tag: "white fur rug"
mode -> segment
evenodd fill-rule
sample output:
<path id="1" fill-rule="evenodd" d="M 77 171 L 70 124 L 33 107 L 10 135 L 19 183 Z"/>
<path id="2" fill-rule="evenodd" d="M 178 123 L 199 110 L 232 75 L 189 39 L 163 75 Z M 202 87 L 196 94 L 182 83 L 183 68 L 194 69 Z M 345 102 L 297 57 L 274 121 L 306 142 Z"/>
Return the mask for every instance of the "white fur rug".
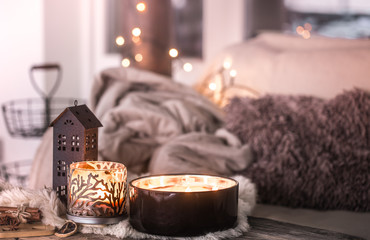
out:
<path id="1" fill-rule="evenodd" d="M 32 207 L 38 208 L 42 211 L 43 217 L 42 222 L 45 224 L 51 225 L 59 227 L 64 223 L 65 219 L 59 216 L 65 216 L 65 208 L 58 199 L 53 191 L 49 189 L 33 190 L 22 189 L 17 187 L 13 187 L 0 180 L 0 206 L 11 206 L 15 207 L 23 204 Z M 240 176 L 234 176 L 233 178 L 239 182 L 239 194 L 238 217 L 238 222 L 236 227 L 228 230 L 209 233 L 203 236 L 182 238 L 178 238 L 176 239 L 206 240 L 236 237 L 241 235 L 249 229 L 247 218 L 255 205 L 256 201 L 256 192 L 255 185 L 247 178 Z M 102 228 L 96 227 L 87 227 L 85 226 L 79 229 L 83 233 L 91 233 L 105 235 L 112 235 L 121 238 L 129 237 L 137 239 L 149 238 L 150 239 L 174 239 L 173 237 L 169 238 L 169 237 L 150 235 L 136 231 L 129 223 L 128 218 L 119 223 Z"/>

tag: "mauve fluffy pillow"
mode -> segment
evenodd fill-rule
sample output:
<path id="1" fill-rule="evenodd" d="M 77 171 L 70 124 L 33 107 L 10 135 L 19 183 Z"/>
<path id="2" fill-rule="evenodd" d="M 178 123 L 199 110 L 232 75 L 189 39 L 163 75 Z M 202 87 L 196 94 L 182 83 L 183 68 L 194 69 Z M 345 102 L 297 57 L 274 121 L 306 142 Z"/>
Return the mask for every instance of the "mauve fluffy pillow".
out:
<path id="1" fill-rule="evenodd" d="M 370 94 L 361 90 L 357 89 L 345 92 L 330 100 L 323 100 L 315 97 L 299 96 L 268 95 L 258 99 L 244 98 L 235 98 L 225 107 L 226 115 L 226 126 L 228 130 L 234 133 L 245 143 L 250 144 L 253 150 L 254 162 L 242 173 L 246 176 L 250 177 L 258 186 L 259 201 L 263 203 L 299 207 L 322 209 L 341 209 L 357 211 L 369 211 L 370 179 Z"/>

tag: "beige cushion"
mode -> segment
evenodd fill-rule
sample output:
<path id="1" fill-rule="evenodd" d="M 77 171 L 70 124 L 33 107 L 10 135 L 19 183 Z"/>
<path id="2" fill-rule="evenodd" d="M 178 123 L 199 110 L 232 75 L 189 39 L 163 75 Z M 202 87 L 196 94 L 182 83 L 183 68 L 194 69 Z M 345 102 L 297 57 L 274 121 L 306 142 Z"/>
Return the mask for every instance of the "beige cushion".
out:
<path id="1" fill-rule="evenodd" d="M 208 89 L 209 83 L 214 82 L 219 83 L 223 66 L 225 58 L 232 62 L 230 69 L 223 72 L 224 79 L 233 68 L 238 72 L 232 85 L 226 78 L 227 89 L 224 93 L 224 99 L 237 95 L 249 95 L 246 87 L 251 88 L 260 94 L 272 93 L 285 94 L 307 94 L 325 98 L 330 98 L 346 89 L 355 87 L 370 90 L 370 40 L 353 40 L 316 37 L 306 40 L 297 36 L 273 33 L 263 33 L 254 39 L 229 47 L 210 63 L 208 69 L 198 82 L 198 89 L 207 95 L 214 94 L 217 101 L 219 92 Z"/>

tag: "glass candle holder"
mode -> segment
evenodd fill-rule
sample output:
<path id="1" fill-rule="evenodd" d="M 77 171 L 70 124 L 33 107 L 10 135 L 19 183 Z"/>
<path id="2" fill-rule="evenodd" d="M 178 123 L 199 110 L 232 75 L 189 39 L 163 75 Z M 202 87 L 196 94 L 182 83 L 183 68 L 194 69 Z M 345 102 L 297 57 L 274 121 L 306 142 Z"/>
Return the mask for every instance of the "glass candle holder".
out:
<path id="1" fill-rule="evenodd" d="M 130 182 L 130 224 L 136 229 L 140 231 L 152 234 L 171 236 L 191 236 L 204 234 L 208 232 L 223 230 L 235 226 L 237 220 L 238 198 L 238 182 L 230 178 L 216 176 L 193 174 L 174 174 L 172 175 L 161 175 L 144 177 L 138 178 Z"/>
<path id="2" fill-rule="evenodd" d="M 85 161 L 73 163 L 69 166 L 68 172 L 67 213 L 67 218 L 79 223 L 90 224 L 113 224 L 122 220 L 127 216 L 126 207 L 127 171 L 125 166 L 121 163 L 102 161 Z"/>

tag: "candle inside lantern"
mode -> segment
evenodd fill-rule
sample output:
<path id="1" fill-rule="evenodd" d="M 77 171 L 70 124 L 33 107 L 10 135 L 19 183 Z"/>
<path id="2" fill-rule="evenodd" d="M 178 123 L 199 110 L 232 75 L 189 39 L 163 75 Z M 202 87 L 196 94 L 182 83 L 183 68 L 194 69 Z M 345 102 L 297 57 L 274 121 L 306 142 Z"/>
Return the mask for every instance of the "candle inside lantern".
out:
<path id="1" fill-rule="evenodd" d="M 126 207 L 125 209 L 127 171 L 125 166 L 119 163 L 102 161 L 86 161 L 82 162 L 77 162 L 70 165 L 68 175 L 68 183 L 67 218 L 80 223 L 97 224 L 108 224 L 115 223 L 123 219 L 126 213 Z"/>
<path id="2" fill-rule="evenodd" d="M 237 220 L 238 196 L 238 182 L 232 179 L 217 176 L 185 174 L 175 174 L 173 175 L 151 176 L 139 178 L 130 182 L 130 222 L 133 227 L 140 231 L 155 234 L 173 236 L 190 236 L 202 234 L 212 231 L 216 231 L 228 228 L 233 227 Z"/>

